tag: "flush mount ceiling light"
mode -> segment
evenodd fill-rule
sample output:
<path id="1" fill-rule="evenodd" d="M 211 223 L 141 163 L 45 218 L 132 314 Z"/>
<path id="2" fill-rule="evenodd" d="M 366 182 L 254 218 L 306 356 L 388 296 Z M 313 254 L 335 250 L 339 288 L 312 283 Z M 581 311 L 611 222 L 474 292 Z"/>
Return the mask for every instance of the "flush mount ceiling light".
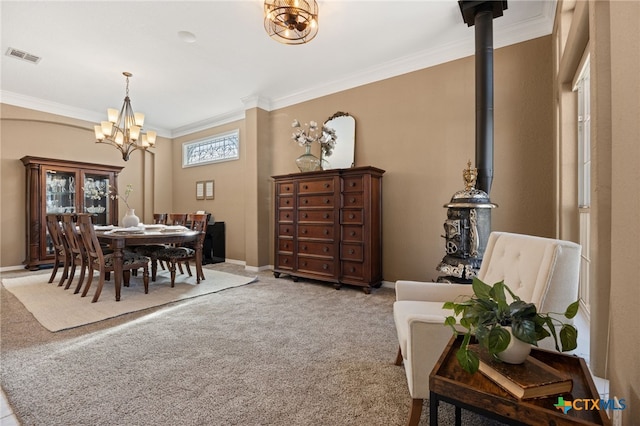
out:
<path id="1" fill-rule="evenodd" d="M 265 29 L 271 38 L 283 44 L 303 44 L 312 40 L 316 35 L 318 31 L 318 5 L 316 0 L 307 1 L 305 0 L 265 0 L 264 5 L 264 12 L 265 16 L 264 23 Z"/>
<path id="2" fill-rule="evenodd" d="M 100 125 L 95 125 L 94 128 L 96 139 L 96 143 L 106 143 L 111 145 L 118 149 L 121 153 L 124 161 L 128 161 L 130 153 L 136 150 L 146 150 L 155 145 L 156 137 L 156 132 L 152 131 L 142 132 L 144 117 L 144 113 L 134 113 L 131 104 L 129 96 L 129 78 L 133 75 L 128 72 L 122 72 L 126 79 L 126 93 L 123 105 L 119 113 L 117 109 L 109 108 L 107 111 L 108 121 L 102 121 Z"/>

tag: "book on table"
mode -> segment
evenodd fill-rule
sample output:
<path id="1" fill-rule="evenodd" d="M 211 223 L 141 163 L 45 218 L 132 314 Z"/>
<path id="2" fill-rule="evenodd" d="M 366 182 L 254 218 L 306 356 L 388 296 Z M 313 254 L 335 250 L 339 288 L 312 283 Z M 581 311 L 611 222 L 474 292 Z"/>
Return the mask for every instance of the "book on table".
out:
<path id="1" fill-rule="evenodd" d="M 522 399 L 545 397 L 571 392 L 573 384 L 570 376 L 554 368 L 531 356 L 526 359 L 522 364 L 510 364 L 496 360 L 485 350 L 478 345 L 469 345 L 469 349 L 478 354 L 480 360 L 479 371 L 517 398 Z"/>

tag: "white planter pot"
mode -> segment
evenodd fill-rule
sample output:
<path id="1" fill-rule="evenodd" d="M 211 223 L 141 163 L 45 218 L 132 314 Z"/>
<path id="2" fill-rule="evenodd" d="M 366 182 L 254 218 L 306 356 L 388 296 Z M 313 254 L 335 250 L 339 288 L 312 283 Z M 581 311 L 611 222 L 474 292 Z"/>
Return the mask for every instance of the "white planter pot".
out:
<path id="1" fill-rule="evenodd" d="M 507 363 L 514 364 L 522 364 L 529 355 L 531 351 L 531 344 L 523 342 L 515 337 L 512 333 L 511 327 L 504 327 L 510 334 L 511 338 L 508 347 L 503 351 L 497 354 L 498 358 Z"/>

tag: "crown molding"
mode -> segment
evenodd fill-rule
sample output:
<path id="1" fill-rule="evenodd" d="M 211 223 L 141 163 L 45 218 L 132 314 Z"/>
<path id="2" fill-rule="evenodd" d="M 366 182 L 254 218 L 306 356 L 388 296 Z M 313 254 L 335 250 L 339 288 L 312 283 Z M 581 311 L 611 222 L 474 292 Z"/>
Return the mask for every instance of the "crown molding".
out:
<path id="1" fill-rule="evenodd" d="M 6 104 L 12 105 L 33 110 L 62 116 L 96 123 L 99 123 L 105 119 L 105 114 L 89 110 L 73 107 L 68 105 L 7 91 L 0 91 L 0 102 Z M 158 136 L 171 138 L 171 131 L 164 128 L 159 128 L 148 122 L 149 127 L 156 131 Z"/>
<path id="2" fill-rule="evenodd" d="M 205 130 L 222 125 L 245 119 L 245 110 L 237 110 L 206 119 L 176 128 L 171 133 L 171 137 L 175 138 L 198 132 L 199 131 Z"/>

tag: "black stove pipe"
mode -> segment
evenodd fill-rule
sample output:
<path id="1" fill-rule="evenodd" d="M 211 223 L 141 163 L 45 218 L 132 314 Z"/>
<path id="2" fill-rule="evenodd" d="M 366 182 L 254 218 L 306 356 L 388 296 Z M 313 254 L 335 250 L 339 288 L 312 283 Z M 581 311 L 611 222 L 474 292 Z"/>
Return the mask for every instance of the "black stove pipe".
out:
<path id="1" fill-rule="evenodd" d="M 459 5 L 465 23 L 469 26 L 475 25 L 475 35 L 476 111 L 476 166 L 478 174 L 476 184 L 476 188 L 490 194 L 493 177 L 494 117 L 493 39 L 493 19 L 503 15 L 503 10 L 507 9 L 507 1 L 480 1 L 460 0 Z"/>
<path id="2" fill-rule="evenodd" d="M 493 11 L 490 9 L 478 11 L 475 16 L 475 59 L 476 103 L 476 129 L 475 160 L 478 173 L 477 177 L 476 188 L 490 194 L 493 177 L 494 117 L 493 43 Z"/>

